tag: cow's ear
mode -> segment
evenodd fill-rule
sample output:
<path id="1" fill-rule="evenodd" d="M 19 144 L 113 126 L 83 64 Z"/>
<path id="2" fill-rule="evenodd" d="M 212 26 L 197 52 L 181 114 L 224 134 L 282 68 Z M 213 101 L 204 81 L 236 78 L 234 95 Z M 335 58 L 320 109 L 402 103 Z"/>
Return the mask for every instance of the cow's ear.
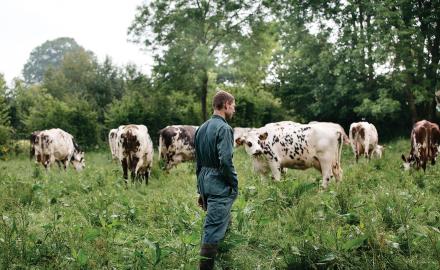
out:
<path id="1" fill-rule="evenodd" d="M 244 141 L 245 140 L 243 140 L 239 138 L 238 137 L 235 141 L 237 145 L 242 145 Z"/>
<path id="2" fill-rule="evenodd" d="M 407 161 L 404 155 L 402 153 L 401 157 L 404 162 L 408 162 Z"/>
<path id="3" fill-rule="evenodd" d="M 268 136 L 268 134 L 269 133 L 265 132 L 264 133 L 259 135 L 259 139 L 262 140 L 266 140 Z"/>

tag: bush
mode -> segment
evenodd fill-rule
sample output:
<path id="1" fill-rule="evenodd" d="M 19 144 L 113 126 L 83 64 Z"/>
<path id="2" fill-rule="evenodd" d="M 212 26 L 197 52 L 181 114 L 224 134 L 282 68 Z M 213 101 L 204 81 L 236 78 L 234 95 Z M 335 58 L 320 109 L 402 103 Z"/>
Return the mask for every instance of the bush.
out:
<path id="1" fill-rule="evenodd" d="M 60 128 L 73 135 L 80 146 L 87 147 L 95 146 L 99 142 L 98 137 L 99 125 L 97 119 L 97 114 L 87 102 L 74 96 L 69 99 L 69 103 L 58 100 L 54 98 L 50 95 L 43 92 L 35 98 L 39 101 L 30 110 L 29 114 L 24 121 L 29 132 L 40 130 L 55 128 Z"/>

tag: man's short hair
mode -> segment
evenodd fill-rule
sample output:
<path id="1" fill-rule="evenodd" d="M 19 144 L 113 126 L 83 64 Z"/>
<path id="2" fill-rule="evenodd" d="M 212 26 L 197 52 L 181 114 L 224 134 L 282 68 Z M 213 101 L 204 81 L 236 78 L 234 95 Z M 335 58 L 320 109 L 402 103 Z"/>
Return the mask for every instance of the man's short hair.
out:
<path id="1" fill-rule="evenodd" d="M 230 104 L 231 103 L 235 100 L 234 96 L 226 91 L 220 90 L 215 95 L 213 99 L 213 108 L 217 110 L 220 110 L 224 108 L 226 103 Z"/>

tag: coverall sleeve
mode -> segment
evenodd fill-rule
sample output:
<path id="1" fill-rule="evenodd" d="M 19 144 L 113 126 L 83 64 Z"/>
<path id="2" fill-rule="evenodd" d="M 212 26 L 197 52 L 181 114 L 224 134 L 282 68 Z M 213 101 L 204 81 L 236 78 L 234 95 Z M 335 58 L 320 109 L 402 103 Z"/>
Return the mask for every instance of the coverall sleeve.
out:
<path id="1" fill-rule="evenodd" d="M 236 189 L 238 185 L 237 173 L 236 172 L 232 161 L 233 155 L 233 132 L 231 128 L 226 127 L 222 126 L 224 127 L 219 128 L 217 142 L 217 147 L 220 166 L 220 169 L 225 178 L 226 182 L 233 188 Z"/>
<path id="2" fill-rule="evenodd" d="M 197 154 L 197 143 L 198 145 L 197 138 L 197 131 L 199 130 L 196 130 L 194 141 L 195 151 L 196 167 L 196 179 L 198 179 L 200 173 L 201 167 L 201 163 L 200 159 Z M 197 191 L 199 194 L 199 184 L 197 180 Z"/>

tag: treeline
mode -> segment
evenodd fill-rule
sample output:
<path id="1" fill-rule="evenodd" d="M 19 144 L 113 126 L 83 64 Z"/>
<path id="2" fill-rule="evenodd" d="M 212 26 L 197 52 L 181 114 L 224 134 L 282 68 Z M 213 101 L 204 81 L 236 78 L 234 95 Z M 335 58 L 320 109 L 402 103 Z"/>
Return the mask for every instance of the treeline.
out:
<path id="1" fill-rule="evenodd" d="M 440 88 L 440 1 L 245 1 L 218 1 L 186 0 L 166 1 L 156 0 L 138 7 L 137 13 L 128 31 L 129 37 L 154 53 L 153 73 L 148 77 L 135 66 L 117 67 L 109 58 L 100 63 L 94 55 L 69 38 L 61 38 L 41 44 L 31 54 L 23 70 L 23 80 L 17 78 L 9 89 L 0 75 L 0 145 L 5 145 L 8 138 L 26 138 L 31 131 L 59 126 L 73 134 L 84 147 L 93 147 L 105 142 L 108 130 L 121 124 L 139 123 L 147 125 L 153 137 L 157 136 L 157 131 L 168 124 L 189 124 L 198 125 L 209 116 L 211 95 L 218 89 L 224 89 L 233 93 L 237 99 L 237 113 L 232 126 L 259 126 L 269 122 L 286 119 L 304 122 L 313 120 L 338 122 L 347 128 L 351 122 L 363 119 L 375 123 L 382 138 L 408 134 L 413 122 L 420 119 L 439 120 L 435 110 L 434 92 Z"/>

